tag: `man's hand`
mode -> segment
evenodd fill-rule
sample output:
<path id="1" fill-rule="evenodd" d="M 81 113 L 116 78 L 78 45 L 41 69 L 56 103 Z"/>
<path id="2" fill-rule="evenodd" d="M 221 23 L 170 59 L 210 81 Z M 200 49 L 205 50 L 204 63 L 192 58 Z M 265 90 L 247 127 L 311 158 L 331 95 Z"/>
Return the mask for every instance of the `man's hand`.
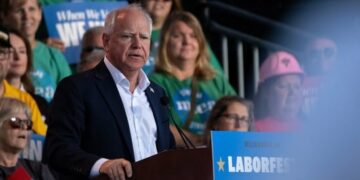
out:
<path id="1" fill-rule="evenodd" d="M 100 174 L 104 174 L 108 175 L 111 180 L 116 180 L 121 179 L 119 180 L 124 180 L 126 179 L 125 176 L 129 178 L 132 176 L 132 170 L 131 163 L 128 161 L 124 159 L 115 159 L 113 160 L 109 160 L 102 164 L 99 171 L 100 171 Z"/>
<path id="2" fill-rule="evenodd" d="M 45 41 L 46 44 L 50 46 L 54 47 L 58 49 L 62 52 L 66 51 L 65 50 L 65 45 L 63 41 L 59 39 L 51 38 L 47 38 Z"/>

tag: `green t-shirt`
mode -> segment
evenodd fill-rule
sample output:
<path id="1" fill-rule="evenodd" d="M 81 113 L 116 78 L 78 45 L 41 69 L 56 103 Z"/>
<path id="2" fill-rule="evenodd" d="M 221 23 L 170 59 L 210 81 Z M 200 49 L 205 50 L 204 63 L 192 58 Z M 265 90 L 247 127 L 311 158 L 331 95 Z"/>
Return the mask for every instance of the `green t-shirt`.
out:
<path id="1" fill-rule="evenodd" d="M 36 46 L 33 50 L 33 69 L 32 78 L 33 84 L 35 88 L 35 94 L 39 95 L 43 97 L 50 102 L 52 99 L 56 88 L 58 83 L 65 77 L 71 75 L 71 71 L 69 65 L 64 56 L 58 49 L 50 47 L 39 41 L 37 41 Z"/>
<path id="2" fill-rule="evenodd" d="M 228 95 L 236 95 L 236 93 L 232 87 L 226 79 L 222 75 L 218 75 L 211 80 L 205 81 L 197 81 L 196 110 L 192 121 L 190 125 L 188 130 L 193 133 L 199 135 L 203 134 L 208 117 L 213 106 L 217 100 L 223 96 Z M 153 73 L 148 77 L 153 81 L 163 87 L 169 97 L 172 113 L 177 124 L 182 127 L 186 120 L 190 111 L 191 97 L 191 85 L 192 77 L 182 81 L 173 76 L 161 73 Z"/>
<path id="3" fill-rule="evenodd" d="M 151 43 L 150 52 L 147 63 L 143 66 L 143 69 L 146 74 L 150 74 L 154 69 L 156 56 L 157 56 L 157 52 L 159 47 L 160 42 L 160 33 L 161 33 L 160 29 L 155 29 L 157 30 L 153 30 L 151 34 Z M 210 56 L 210 63 L 214 69 L 220 73 L 221 74 L 223 74 L 223 69 L 215 55 L 209 46 L 207 46 Z"/>
<path id="4" fill-rule="evenodd" d="M 157 51 L 159 47 L 160 31 L 161 33 L 160 29 L 156 29 L 151 32 L 151 40 L 150 53 L 148 59 L 146 63 L 143 67 L 143 69 L 146 74 L 151 74 L 149 73 L 153 72 L 155 64 L 155 60 L 157 55 Z"/>

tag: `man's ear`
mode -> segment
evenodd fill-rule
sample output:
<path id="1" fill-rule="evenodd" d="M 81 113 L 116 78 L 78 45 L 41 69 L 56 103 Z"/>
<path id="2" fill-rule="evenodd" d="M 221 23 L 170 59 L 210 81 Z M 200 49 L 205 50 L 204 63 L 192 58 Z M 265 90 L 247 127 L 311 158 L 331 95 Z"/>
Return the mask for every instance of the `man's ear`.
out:
<path id="1" fill-rule="evenodd" d="M 107 52 L 107 48 L 109 43 L 110 38 L 108 34 L 104 33 L 102 35 L 102 39 L 105 52 Z"/>

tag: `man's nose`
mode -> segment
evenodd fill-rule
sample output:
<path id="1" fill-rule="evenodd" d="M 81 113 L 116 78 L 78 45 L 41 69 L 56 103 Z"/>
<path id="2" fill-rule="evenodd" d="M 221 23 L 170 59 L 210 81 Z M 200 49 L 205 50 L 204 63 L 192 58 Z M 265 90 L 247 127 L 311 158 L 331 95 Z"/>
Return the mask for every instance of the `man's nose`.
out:
<path id="1" fill-rule="evenodd" d="M 134 36 L 132 40 L 132 47 L 135 48 L 140 48 L 141 46 L 141 38 L 137 36 Z"/>

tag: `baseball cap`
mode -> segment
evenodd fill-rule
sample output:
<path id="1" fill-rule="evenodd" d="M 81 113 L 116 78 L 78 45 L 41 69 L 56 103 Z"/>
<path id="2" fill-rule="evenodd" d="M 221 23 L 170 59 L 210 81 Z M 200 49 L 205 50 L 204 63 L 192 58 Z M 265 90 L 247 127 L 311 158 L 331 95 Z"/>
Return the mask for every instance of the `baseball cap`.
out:
<path id="1" fill-rule="evenodd" d="M 297 60 L 293 55 L 287 52 L 283 51 L 278 51 L 269 55 L 265 61 L 263 63 L 260 68 L 260 83 L 261 83 L 270 78 L 273 77 L 281 75 L 290 74 L 298 74 L 303 75 L 304 73 Z"/>
<path id="2" fill-rule="evenodd" d="M 10 40 L 9 31 L 4 26 L 0 26 L 0 47 L 10 48 L 11 47 Z"/>

